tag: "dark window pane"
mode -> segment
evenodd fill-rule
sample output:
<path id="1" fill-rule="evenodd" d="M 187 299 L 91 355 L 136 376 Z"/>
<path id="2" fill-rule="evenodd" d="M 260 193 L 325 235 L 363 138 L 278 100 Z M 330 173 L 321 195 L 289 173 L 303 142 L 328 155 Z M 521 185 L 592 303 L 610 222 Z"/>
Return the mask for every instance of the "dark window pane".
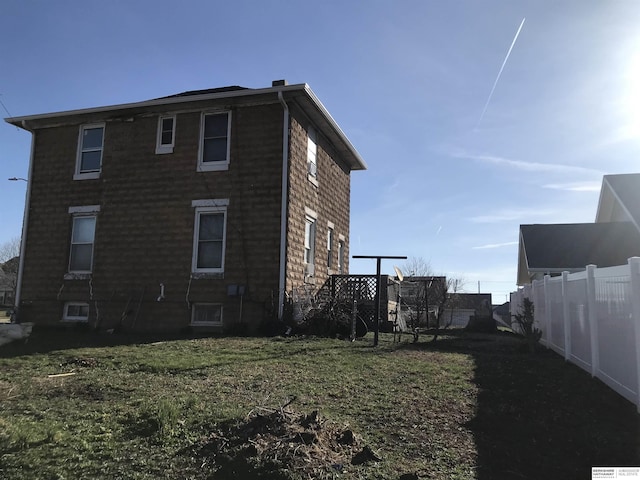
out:
<path id="1" fill-rule="evenodd" d="M 161 135 L 161 144 L 164 145 L 170 145 L 172 144 L 173 136 L 173 132 L 171 131 L 163 131 Z"/>
<path id="2" fill-rule="evenodd" d="M 198 255 L 197 268 L 221 268 L 222 264 L 222 241 L 209 241 L 205 242 L 200 242 L 198 246 Z"/>
<path id="3" fill-rule="evenodd" d="M 173 132 L 174 118 L 165 118 L 162 120 L 161 139 L 161 145 L 171 145 L 173 142 Z"/>
<path id="4" fill-rule="evenodd" d="M 215 323 L 220 323 L 221 319 L 221 307 L 218 305 L 199 305 L 195 307 L 194 322 Z"/>
<path id="5" fill-rule="evenodd" d="M 214 214 L 204 214 L 200 215 L 199 241 L 222 240 L 224 228 L 224 214 L 220 213 Z"/>
<path id="6" fill-rule="evenodd" d="M 94 238 L 95 226 L 95 217 L 76 217 L 73 222 L 73 226 L 72 243 L 93 243 Z"/>
<path id="7" fill-rule="evenodd" d="M 228 118 L 228 114 L 220 114 L 218 115 L 209 115 L 205 116 L 204 138 L 221 137 L 227 137 Z"/>
<path id="8" fill-rule="evenodd" d="M 103 127 L 99 127 L 95 128 L 84 129 L 83 132 L 82 149 L 102 148 Z"/>
<path id="9" fill-rule="evenodd" d="M 162 131 L 164 132 L 173 130 L 173 118 L 164 118 L 162 121 Z"/>
<path id="10" fill-rule="evenodd" d="M 71 250 L 70 267 L 70 271 L 91 271 L 92 254 L 93 248 L 93 244 L 80 244 L 78 245 L 72 245 Z"/>
<path id="11" fill-rule="evenodd" d="M 67 309 L 67 315 L 70 317 L 88 317 L 89 309 L 88 305 L 79 305 L 75 304 L 77 305 L 69 305 Z"/>
<path id="12" fill-rule="evenodd" d="M 100 171 L 101 162 L 102 150 L 96 150 L 98 151 L 83 152 L 81 160 L 80 171 L 81 173 L 85 172 Z"/>
<path id="13" fill-rule="evenodd" d="M 218 139 L 205 139 L 204 144 L 203 162 L 227 161 L 227 138 L 220 138 Z"/>

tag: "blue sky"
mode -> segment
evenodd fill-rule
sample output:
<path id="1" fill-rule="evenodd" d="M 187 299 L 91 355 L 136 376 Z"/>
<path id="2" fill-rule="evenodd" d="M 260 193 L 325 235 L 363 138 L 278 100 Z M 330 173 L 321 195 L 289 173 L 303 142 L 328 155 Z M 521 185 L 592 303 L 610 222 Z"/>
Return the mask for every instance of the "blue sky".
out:
<path id="1" fill-rule="evenodd" d="M 187 90 L 233 85 L 260 88 L 285 77 L 290 83 L 308 83 L 337 121 L 368 164 L 369 170 L 352 174 L 351 254 L 365 255 L 406 255 L 429 260 L 434 272 L 465 278 L 467 291 L 492 292 L 496 304 L 515 288 L 518 229 L 520 223 L 565 223 L 594 221 L 602 175 L 640 171 L 640 2 L 633 0 L 511 0 L 285 1 L 84 1 L 4 0 L 0 6 L 0 99 L 12 117 L 25 115 L 146 100 Z M 3 122 L 0 128 L 0 244 L 20 234 L 26 183 L 6 181 L 7 177 L 27 177 L 30 135 Z M 487 99 L 522 19 L 526 19 L 488 104 Z M 352 273 L 373 273 L 375 261 L 351 260 Z M 393 273 L 393 261 L 384 261 L 383 271 Z M 0 106 L 3 118 L 10 115 Z"/>

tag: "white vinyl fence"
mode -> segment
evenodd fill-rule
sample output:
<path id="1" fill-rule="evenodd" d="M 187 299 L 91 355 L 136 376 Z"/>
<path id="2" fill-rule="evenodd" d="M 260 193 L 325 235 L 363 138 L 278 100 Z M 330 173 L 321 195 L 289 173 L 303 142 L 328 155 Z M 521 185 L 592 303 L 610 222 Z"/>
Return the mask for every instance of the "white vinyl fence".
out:
<path id="1" fill-rule="evenodd" d="M 527 297 L 534 302 L 535 326 L 542 331 L 541 343 L 600 379 L 611 388 L 635 404 L 640 411 L 640 257 L 629 258 L 627 265 L 599 269 L 593 265 L 587 266 L 585 271 L 572 274 L 565 272 L 559 277 L 545 276 L 544 280 L 538 280 L 511 294 L 511 316 L 520 312 L 523 298 Z M 516 332 L 518 328 L 512 320 L 513 327 Z"/>

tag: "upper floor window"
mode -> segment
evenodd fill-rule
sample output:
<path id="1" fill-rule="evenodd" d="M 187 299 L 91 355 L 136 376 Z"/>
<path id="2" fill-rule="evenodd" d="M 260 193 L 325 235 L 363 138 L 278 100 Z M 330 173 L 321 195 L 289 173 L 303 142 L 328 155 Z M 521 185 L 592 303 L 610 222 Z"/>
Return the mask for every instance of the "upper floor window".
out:
<path id="1" fill-rule="evenodd" d="M 224 270 L 224 262 L 226 238 L 226 201 L 221 201 L 218 206 L 196 206 L 196 212 L 194 234 L 194 241 L 192 267 L 192 272 L 197 273 L 222 273 Z M 213 203 L 216 201 L 209 201 Z"/>
<path id="2" fill-rule="evenodd" d="M 91 273 L 93 264 L 93 259 L 96 219 L 96 215 L 73 216 L 72 234 L 71 241 L 69 263 L 69 273 Z"/>
<path id="3" fill-rule="evenodd" d="M 308 173 L 309 177 L 315 179 L 317 175 L 317 143 L 316 132 L 314 128 L 310 126 L 308 129 L 307 161 Z"/>
<path id="4" fill-rule="evenodd" d="M 203 114 L 201 121 L 201 135 L 198 170 L 203 171 L 224 170 L 228 169 L 230 154 L 230 142 L 229 142 L 231 122 L 231 112 L 224 112 L 218 113 Z"/>
<path id="5" fill-rule="evenodd" d="M 160 154 L 173 153 L 173 150 L 175 142 L 175 116 L 159 116 L 156 149 L 156 154 Z"/>
<path id="6" fill-rule="evenodd" d="M 99 178 L 102 162 L 104 134 L 105 124 L 94 124 L 92 125 L 83 125 L 80 129 L 78 145 L 78 154 L 76 164 L 76 169 L 74 179 L 82 179 Z"/>

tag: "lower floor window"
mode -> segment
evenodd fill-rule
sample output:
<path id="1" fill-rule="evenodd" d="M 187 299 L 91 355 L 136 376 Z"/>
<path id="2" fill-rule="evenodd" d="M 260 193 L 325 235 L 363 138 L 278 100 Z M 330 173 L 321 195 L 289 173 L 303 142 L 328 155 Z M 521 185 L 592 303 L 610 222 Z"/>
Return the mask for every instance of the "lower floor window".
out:
<path id="1" fill-rule="evenodd" d="M 192 325 L 222 325 L 222 305 L 218 304 L 208 304 L 200 303 L 198 304 L 194 304 L 192 308 Z"/>
<path id="2" fill-rule="evenodd" d="M 64 304 L 63 319 L 64 321 L 87 322 L 89 315 L 89 304 L 80 302 L 69 302 Z"/>

